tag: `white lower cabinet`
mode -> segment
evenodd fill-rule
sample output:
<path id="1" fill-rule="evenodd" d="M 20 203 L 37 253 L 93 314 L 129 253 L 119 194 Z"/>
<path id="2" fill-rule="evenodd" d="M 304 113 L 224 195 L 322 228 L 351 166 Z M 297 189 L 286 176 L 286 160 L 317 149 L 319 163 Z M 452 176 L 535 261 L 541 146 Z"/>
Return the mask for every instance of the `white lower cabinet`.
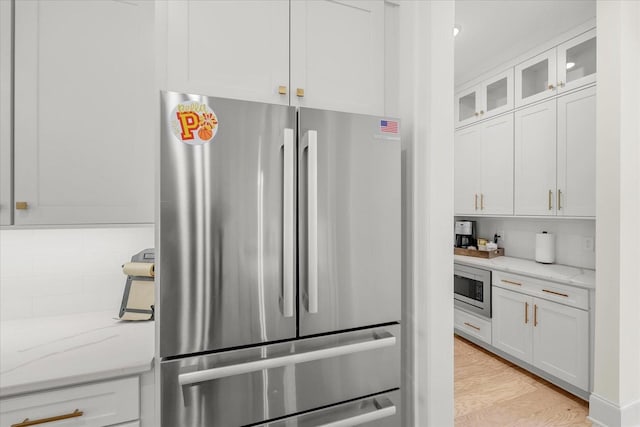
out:
<path id="1" fill-rule="evenodd" d="M 140 409 L 140 401 L 139 376 L 68 387 L 1 399 L 0 404 L 0 426 L 7 426 L 19 425 L 23 423 L 30 425 L 53 423 L 57 426 L 69 425 L 87 427 L 121 426 L 128 427 L 139 426 Z"/>
<path id="2" fill-rule="evenodd" d="M 589 320 L 588 311 L 494 286 L 492 290 L 493 304 L 492 334 L 494 347 L 585 391 L 589 389 Z"/>
<path id="3" fill-rule="evenodd" d="M 492 331 L 491 320 L 480 317 L 459 309 L 455 307 L 454 312 L 454 328 L 474 337 L 490 345 L 492 341 Z"/>

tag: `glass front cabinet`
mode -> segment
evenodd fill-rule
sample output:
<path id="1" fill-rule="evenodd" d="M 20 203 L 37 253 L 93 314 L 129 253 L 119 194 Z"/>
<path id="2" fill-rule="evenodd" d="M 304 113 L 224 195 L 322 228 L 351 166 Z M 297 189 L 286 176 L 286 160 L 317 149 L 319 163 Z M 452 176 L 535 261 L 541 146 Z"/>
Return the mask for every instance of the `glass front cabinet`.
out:
<path id="1" fill-rule="evenodd" d="M 515 67 L 515 103 L 517 107 L 543 100 L 548 97 L 596 82 L 596 30 L 593 29 L 524 62 Z"/>
<path id="2" fill-rule="evenodd" d="M 462 126 L 506 112 L 513 108 L 513 69 L 508 69 L 502 73 L 457 93 L 455 101 L 455 107 L 456 127 Z"/>

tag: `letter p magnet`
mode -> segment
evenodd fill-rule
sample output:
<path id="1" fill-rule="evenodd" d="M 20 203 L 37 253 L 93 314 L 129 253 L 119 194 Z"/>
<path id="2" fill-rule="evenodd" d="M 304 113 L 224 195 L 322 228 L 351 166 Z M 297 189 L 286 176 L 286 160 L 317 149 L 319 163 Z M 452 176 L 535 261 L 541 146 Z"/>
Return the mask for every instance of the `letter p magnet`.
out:
<path id="1" fill-rule="evenodd" d="M 181 128 L 181 138 L 184 140 L 190 140 L 194 139 L 194 131 L 199 128 L 200 122 L 200 118 L 198 114 L 192 111 L 186 111 L 184 112 L 176 112 L 177 117 L 179 121 Z"/>

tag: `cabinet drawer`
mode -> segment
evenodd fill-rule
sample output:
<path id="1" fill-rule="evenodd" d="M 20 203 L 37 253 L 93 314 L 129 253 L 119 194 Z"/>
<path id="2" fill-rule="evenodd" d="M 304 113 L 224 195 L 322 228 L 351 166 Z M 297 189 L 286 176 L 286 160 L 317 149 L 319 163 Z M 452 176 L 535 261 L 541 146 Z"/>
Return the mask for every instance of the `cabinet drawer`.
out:
<path id="1" fill-rule="evenodd" d="M 65 418 L 50 425 L 66 426 L 98 427 L 133 421 L 139 419 L 139 382 L 138 377 L 131 377 L 122 379 L 59 389 L 50 391 L 29 394 L 22 396 L 9 398 L 1 400 L 0 419 L 0 425 L 4 427 L 22 423 L 27 419 L 32 421 L 74 414 L 76 410 L 83 414 Z"/>
<path id="2" fill-rule="evenodd" d="M 490 320 L 481 318 L 472 314 L 456 308 L 454 311 L 454 327 L 489 344 L 492 344 L 492 337 L 491 330 L 492 328 Z"/>
<path id="3" fill-rule="evenodd" d="M 492 285 L 544 299 L 557 302 L 585 310 L 589 310 L 589 290 L 556 283 L 498 271 L 493 271 L 492 278 Z"/>

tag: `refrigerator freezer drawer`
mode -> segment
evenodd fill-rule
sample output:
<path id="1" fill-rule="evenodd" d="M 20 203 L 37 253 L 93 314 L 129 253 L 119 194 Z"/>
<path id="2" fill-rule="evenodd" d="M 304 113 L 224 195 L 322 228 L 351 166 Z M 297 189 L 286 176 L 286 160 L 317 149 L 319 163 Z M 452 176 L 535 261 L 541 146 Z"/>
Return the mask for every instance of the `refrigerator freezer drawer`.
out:
<path id="1" fill-rule="evenodd" d="M 400 384 L 400 324 L 230 351 L 161 362 L 161 408 L 162 426 L 240 426 L 262 422 L 399 388 Z"/>
<path id="2" fill-rule="evenodd" d="M 345 427 L 350 426 L 383 427 L 401 427 L 400 390 L 391 392 L 377 395 L 299 415 L 260 425 L 260 427 Z"/>

